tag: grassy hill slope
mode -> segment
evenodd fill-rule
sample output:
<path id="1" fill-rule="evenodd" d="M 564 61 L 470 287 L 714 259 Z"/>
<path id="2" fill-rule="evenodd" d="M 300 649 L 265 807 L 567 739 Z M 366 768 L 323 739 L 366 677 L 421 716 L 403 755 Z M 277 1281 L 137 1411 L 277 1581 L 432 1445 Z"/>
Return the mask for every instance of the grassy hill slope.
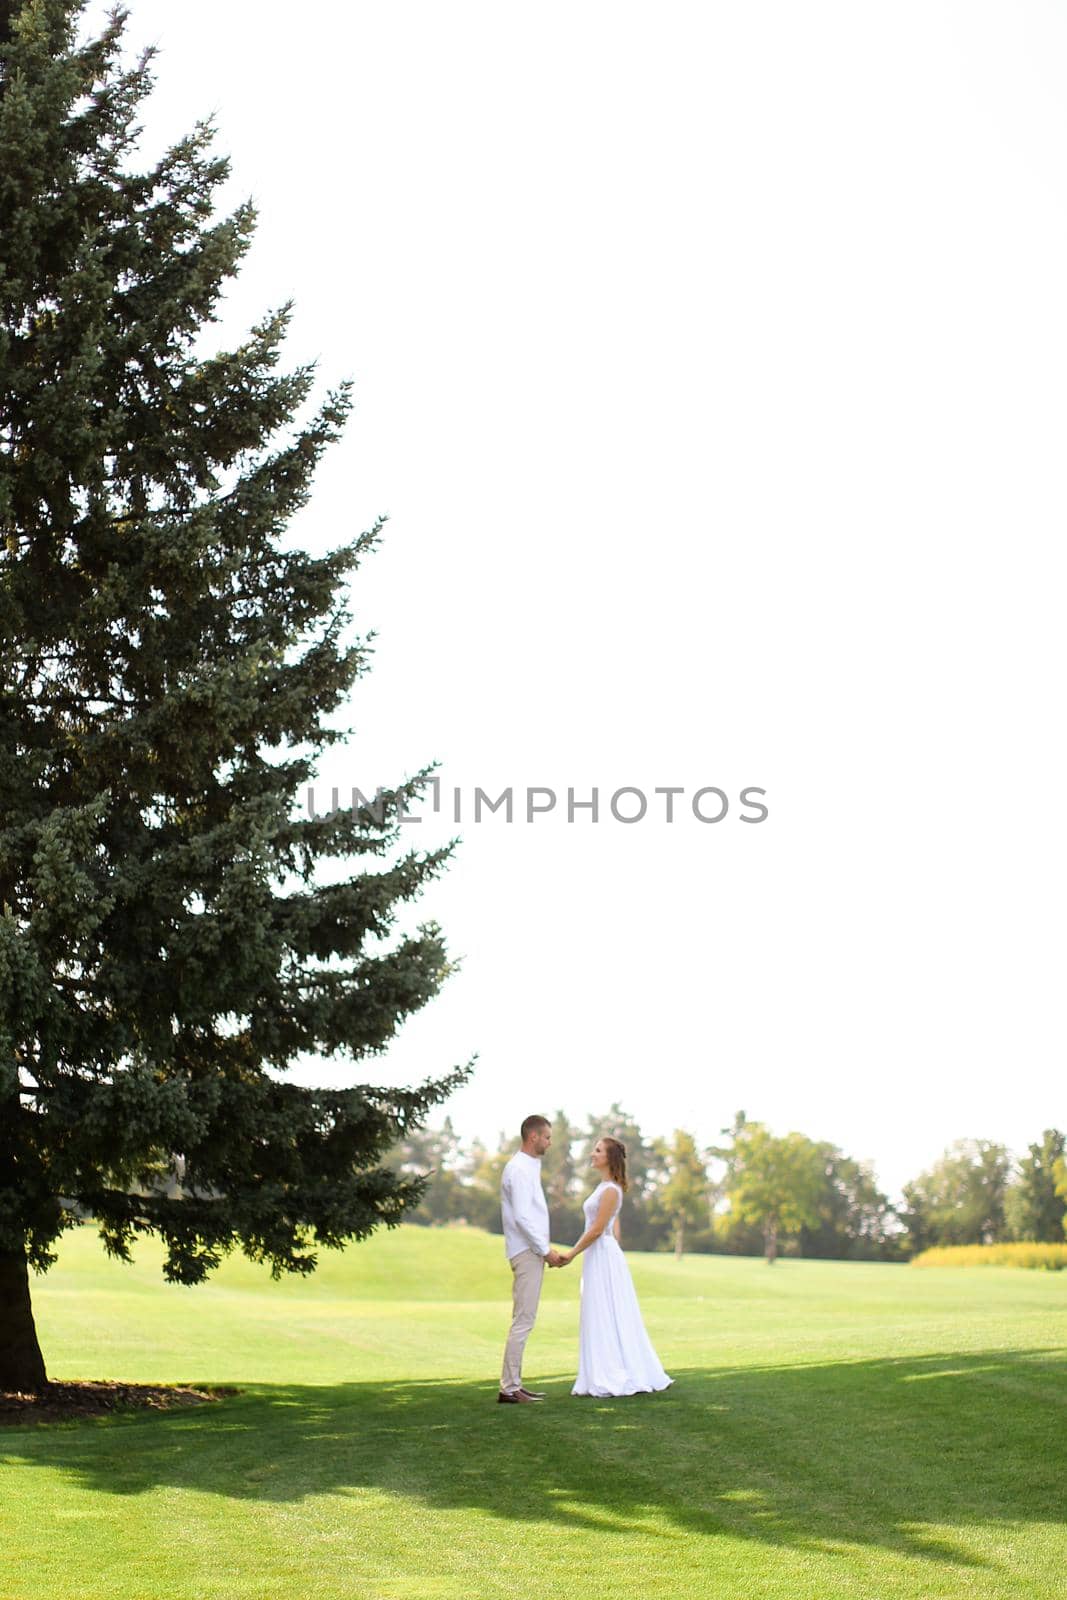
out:
<path id="1" fill-rule="evenodd" d="M 280 1283 L 238 1258 L 196 1291 L 163 1285 L 149 1243 L 132 1268 L 106 1261 L 90 1228 L 65 1240 L 60 1265 L 36 1288 L 41 1334 L 53 1376 L 237 1383 L 244 1393 L 217 1406 L 0 1434 L 5 1492 L 0 1503 L 0 1596 L 5 1600 L 226 1600 L 558 1597 L 621 1592 L 663 1600 L 692 1595 L 717 1600 L 1059 1600 L 1067 1557 L 1067 1358 L 1067 1275 L 783 1261 L 631 1256 L 649 1330 L 676 1385 L 664 1394 L 607 1402 L 573 1399 L 579 1278 L 575 1268 L 549 1274 L 526 1370 L 551 1392 L 543 1407 L 494 1405 L 510 1282 L 500 1239 L 473 1231 L 406 1228 L 324 1260 L 313 1279 Z"/>

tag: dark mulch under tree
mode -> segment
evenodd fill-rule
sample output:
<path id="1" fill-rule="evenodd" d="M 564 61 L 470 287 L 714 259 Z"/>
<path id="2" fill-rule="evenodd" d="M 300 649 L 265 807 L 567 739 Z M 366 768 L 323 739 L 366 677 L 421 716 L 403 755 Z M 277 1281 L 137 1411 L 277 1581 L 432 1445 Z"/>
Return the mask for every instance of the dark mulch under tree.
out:
<path id="1" fill-rule="evenodd" d="M 241 1392 L 233 1387 L 206 1387 L 134 1384 L 114 1381 L 73 1381 L 48 1384 L 40 1394 L 23 1394 L 0 1391 L 0 1427 L 28 1423 L 72 1421 L 136 1409 L 166 1410 L 211 1402 Z"/>

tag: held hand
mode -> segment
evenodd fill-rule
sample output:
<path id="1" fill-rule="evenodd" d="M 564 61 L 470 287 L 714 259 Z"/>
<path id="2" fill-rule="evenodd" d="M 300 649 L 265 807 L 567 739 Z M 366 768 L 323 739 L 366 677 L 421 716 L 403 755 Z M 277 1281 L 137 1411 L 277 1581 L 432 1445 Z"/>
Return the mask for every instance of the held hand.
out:
<path id="1" fill-rule="evenodd" d="M 545 1259 L 549 1268 L 557 1267 L 563 1264 L 563 1259 L 558 1251 L 554 1249 L 550 1249 Z"/>
<path id="2" fill-rule="evenodd" d="M 562 1268 L 568 1265 L 574 1260 L 574 1251 L 560 1253 L 559 1264 Z"/>

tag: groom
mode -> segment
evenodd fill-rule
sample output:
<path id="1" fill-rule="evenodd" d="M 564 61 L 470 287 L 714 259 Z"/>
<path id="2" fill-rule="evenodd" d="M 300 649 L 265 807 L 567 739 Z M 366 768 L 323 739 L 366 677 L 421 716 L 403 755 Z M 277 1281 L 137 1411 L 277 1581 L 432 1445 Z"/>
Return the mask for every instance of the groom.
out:
<path id="1" fill-rule="evenodd" d="M 498 1403 L 529 1403 L 544 1400 L 544 1394 L 527 1390 L 522 1384 L 521 1369 L 525 1345 L 536 1318 L 545 1265 L 559 1266 L 563 1258 L 550 1247 L 548 1210 L 541 1181 L 541 1159 L 551 1144 L 551 1125 L 544 1116 L 528 1116 L 521 1125 L 521 1147 L 506 1164 L 501 1180 L 501 1207 L 506 1254 L 513 1273 L 513 1316 L 504 1355 Z"/>

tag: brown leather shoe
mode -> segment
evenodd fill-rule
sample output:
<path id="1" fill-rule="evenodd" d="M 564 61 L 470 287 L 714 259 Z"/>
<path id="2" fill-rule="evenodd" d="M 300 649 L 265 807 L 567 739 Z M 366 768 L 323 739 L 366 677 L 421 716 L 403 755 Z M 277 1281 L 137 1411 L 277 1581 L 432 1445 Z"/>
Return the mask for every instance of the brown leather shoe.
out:
<path id="1" fill-rule="evenodd" d="M 509 1404 L 518 1403 L 533 1403 L 533 1397 L 521 1389 L 513 1392 L 509 1392 L 499 1391 L 497 1399 L 498 1403 L 505 1403 Z"/>
<path id="2" fill-rule="evenodd" d="M 519 1392 L 526 1397 L 527 1400 L 536 1401 L 542 1401 L 546 1399 L 546 1395 L 544 1392 L 530 1391 L 524 1386 L 520 1386 Z"/>

